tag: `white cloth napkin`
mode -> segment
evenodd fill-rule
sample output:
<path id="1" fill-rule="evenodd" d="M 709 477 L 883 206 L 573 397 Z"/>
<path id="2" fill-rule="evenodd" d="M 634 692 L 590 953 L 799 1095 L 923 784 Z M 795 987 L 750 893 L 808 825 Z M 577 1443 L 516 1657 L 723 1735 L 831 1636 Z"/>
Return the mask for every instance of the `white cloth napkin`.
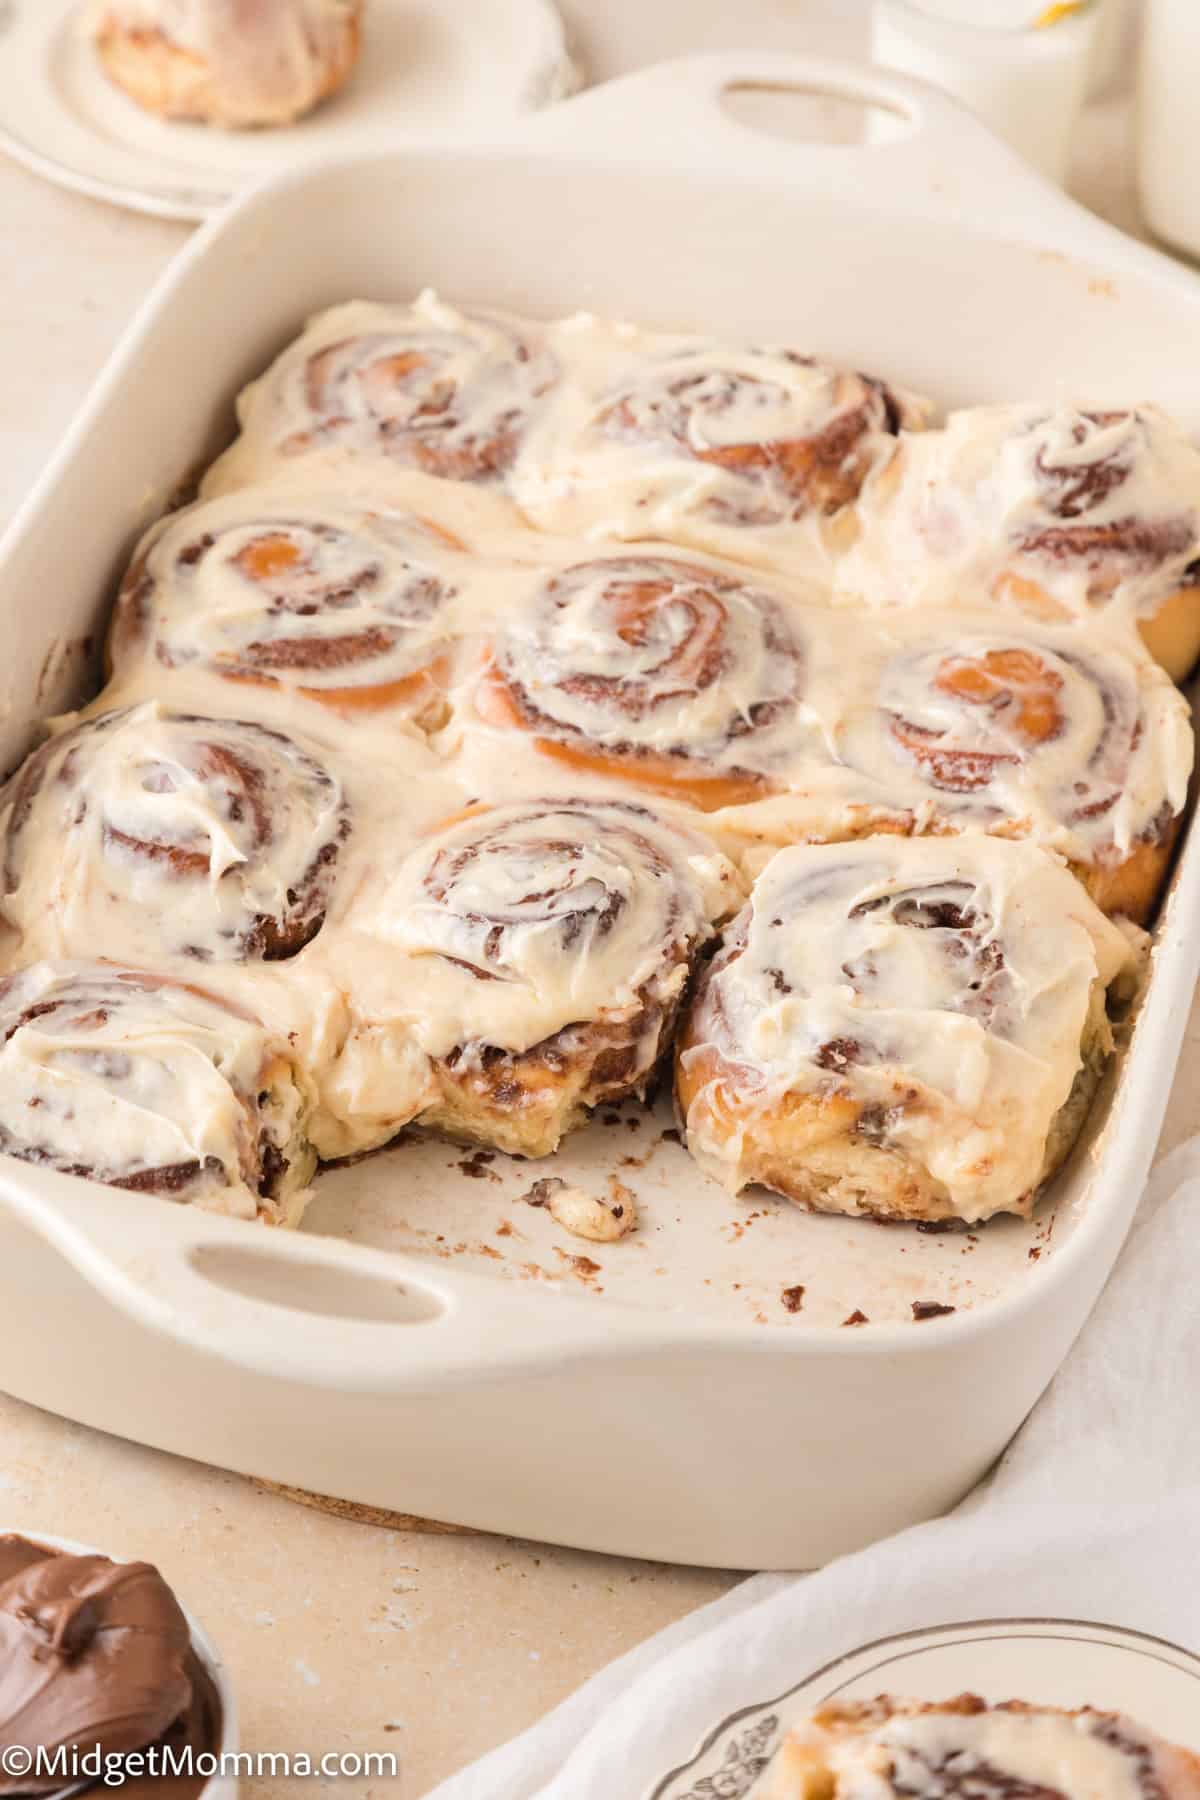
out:
<path id="1" fill-rule="evenodd" d="M 956 1618 L 1052 1616 L 1105 1620 L 1200 1648 L 1200 1136 L 1165 1158 L 1151 1182 L 1120 1264 L 1064 1367 L 989 1478 L 948 1517 L 913 1528 L 807 1576 L 757 1576 L 659 1634 L 604 1670 L 534 1728 L 443 1784 L 429 1800 L 636 1800 L 663 1771 L 683 1763 L 720 1719 L 797 1683 L 819 1665 L 878 1637 Z"/>

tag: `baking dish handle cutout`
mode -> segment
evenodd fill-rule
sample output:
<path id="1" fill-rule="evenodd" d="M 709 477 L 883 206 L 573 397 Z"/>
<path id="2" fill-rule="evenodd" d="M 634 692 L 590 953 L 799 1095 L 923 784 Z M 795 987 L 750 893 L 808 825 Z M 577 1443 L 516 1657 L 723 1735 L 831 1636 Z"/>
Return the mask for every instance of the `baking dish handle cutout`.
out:
<path id="1" fill-rule="evenodd" d="M 732 51 L 696 55 L 652 66 L 585 92 L 516 123 L 506 135 L 533 145 L 559 145 L 576 155 L 592 150 L 610 163 L 656 161 L 686 169 L 819 188 L 835 201 L 840 191 L 860 202 L 864 190 L 883 211 L 925 218 L 956 219 L 1028 238 L 1031 218 L 1065 250 L 1103 249 L 1109 261 L 1124 248 L 1141 260 L 1155 255 L 1098 219 L 1027 163 L 960 103 L 929 84 L 878 65 L 781 52 Z M 841 101 L 868 109 L 872 123 L 866 143 L 796 141 L 732 117 L 727 96 L 754 89 Z"/>
<path id="2" fill-rule="evenodd" d="M 570 1313 L 571 1355 L 592 1356 L 639 1329 L 632 1317 L 629 1331 L 584 1300 L 566 1295 L 511 1293 L 495 1280 L 463 1271 L 430 1271 L 404 1257 L 330 1238 L 240 1220 L 0 1160 L 0 1203 L 59 1252 L 84 1280 L 124 1315 L 197 1351 L 269 1376 L 342 1391 L 381 1392 L 416 1384 L 439 1385 L 492 1366 L 540 1363 L 563 1356 L 555 1326 L 562 1307 Z"/>

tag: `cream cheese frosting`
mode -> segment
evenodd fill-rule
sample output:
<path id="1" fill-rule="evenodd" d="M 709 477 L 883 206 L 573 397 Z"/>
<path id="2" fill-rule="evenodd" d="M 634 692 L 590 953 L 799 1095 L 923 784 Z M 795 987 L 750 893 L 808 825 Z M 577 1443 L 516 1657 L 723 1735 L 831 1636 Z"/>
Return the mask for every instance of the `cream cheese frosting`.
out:
<path id="1" fill-rule="evenodd" d="M 290 1182 L 293 1197 L 313 1170 L 311 1155 L 304 1163 L 303 1129 L 310 1105 L 308 1085 L 286 1044 L 249 1014 L 195 987 L 111 964 L 42 962 L 0 981 L 0 1147 L 21 1158 L 128 1187 L 165 1194 L 242 1217 L 277 1216 Z"/>
<path id="2" fill-rule="evenodd" d="M 1123 1715 L 1084 1708 L 1070 1713 L 1014 1703 L 991 1707 L 968 1696 L 944 1706 L 885 1701 L 825 1709 L 812 1721 L 794 1729 L 755 1793 L 763 1800 L 801 1800 L 819 1779 L 832 1800 L 885 1800 L 900 1794 L 919 1800 L 951 1800 L 957 1795 L 1023 1792 L 1079 1800 L 1163 1800 L 1200 1794 L 1200 1763 Z"/>
<path id="3" fill-rule="evenodd" d="M 338 780 L 293 739 L 254 723 L 175 714 L 156 701 L 83 722 L 55 737 L 29 760 L 0 801 L 0 912 L 22 935 L 24 952 L 55 956 L 102 945 L 106 953 L 149 963 L 172 951 L 201 962 L 254 958 L 280 959 L 300 951 L 322 923 L 352 818 Z"/>
<path id="4" fill-rule="evenodd" d="M 210 78 L 207 94 L 213 107 L 212 122 L 230 125 L 286 123 L 308 110 L 327 90 L 329 65 L 338 66 L 347 55 L 347 33 L 357 28 L 363 0 L 91 0 L 84 19 L 92 35 L 115 28 L 128 33 L 160 33 L 170 47 L 196 58 Z"/>
<path id="5" fill-rule="evenodd" d="M 951 414 L 943 428 L 903 438 L 892 461 L 865 484 L 859 507 L 861 535 L 837 567 L 837 584 L 849 596 L 872 605 L 954 604 L 989 597 L 1008 598 L 1046 616 L 1091 618 L 1098 613 L 1135 619 L 1154 613 L 1173 591 L 1195 579 L 1200 550 L 1200 451 L 1163 412 L 1149 405 L 1109 412 L 1018 404 L 965 409 Z"/>
<path id="6" fill-rule="evenodd" d="M 1097 1030 L 1108 1048 L 1103 992 L 1131 962 L 1129 939 L 1097 910 L 1060 862 L 1035 846 L 982 837 L 906 840 L 877 837 L 841 845 L 796 847 L 777 854 L 757 879 L 748 909 L 735 921 L 694 1005 L 680 1066 L 709 1075 L 687 1114 L 689 1149 L 735 1193 L 746 1183 L 741 1153 L 748 1130 L 793 1094 L 847 1093 L 879 1119 L 890 1143 L 927 1169 L 956 1215 L 970 1221 L 1026 1205 L 1040 1179 L 1048 1135 L 1081 1067 L 1085 1034 Z M 718 1091 L 729 1077 L 735 1070 L 737 1127 L 726 1136 L 711 1130 L 711 1116 L 727 1118 L 731 1097 Z"/>
<path id="7" fill-rule="evenodd" d="M 778 559 L 823 569 L 829 559 L 828 521 L 852 503 L 869 472 L 892 451 L 900 425 L 919 428 L 928 414 L 927 404 L 879 381 L 780 346 L 729 343 L 697 335 L 662 333 L 582 314 L 557 322 L 549 337 L 563 375 L 534 420 L 513 470 L 513 493 L 532 521 L 543 529 L 595 537 L 665 538 L 753 561 Z"/>
<path id="8" fill-rule="evenodd" d="M 363 938 L 363 951 L 389 966 L 376 1000 L 390 993 L 394 1023 L 433 1058 L 458 1050 L 477 1057 L 486 1046 L 521 1052 L 569 1026 L 636 1012 L 652 989 L 657 1001 L 677 1001 L 690 971 L 690 955 L 740 903 L 743 889 L 732 867 L 713 844 L 680 819 L 612 798 L 582 801 L 527 801 L 470 810 L 387 867 L 353 912 L 353 930 Z"/>
<path id="9" fill-rule="evenodd" d="M 242 435 L 208 472 L 201 491 L 207 498 L 260 481 L 312 452 L 336 448 L 357 462 L 383 460 L 452 481 L 491 481 L 505 475 L 519 451 L 530 418 L 558 377 L 557 364 L 540 327 L 493 313 L 459 311 L 427 289 L 410 307 L 356 301 L 319 313 L 267 371 L 241 395 L 237 406 Z"/>

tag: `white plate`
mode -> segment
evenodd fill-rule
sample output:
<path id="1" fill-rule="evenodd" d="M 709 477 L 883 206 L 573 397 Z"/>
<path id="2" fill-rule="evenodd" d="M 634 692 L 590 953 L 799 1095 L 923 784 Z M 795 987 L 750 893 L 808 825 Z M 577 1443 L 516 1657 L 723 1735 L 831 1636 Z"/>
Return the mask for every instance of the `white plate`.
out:
<path id="1" fill-rule="evenodd" d="M 109 81 L 78 25 L 79 0 L 0 0 L 0 148 L 49 180 L 131 209 L 186 220 L 201 220 L 250 183 L 304 160 L 440 133 L 481 132 L 514 114 L 563 98 L 579 84 L 553 0 L 368 0 L 364 46 L 358 69 L 345 90 L 292 127 L 250 132 L 163 121 L 145 112 Z"/>
<path id="2" fill-rule="evenodd" d="M 781 1696 L 731 1715 L 719 1724 L 688 1763 L 659 1779 L 644 1800 L 752 1800 L 760 1778 L 790 1724 L 831 1699 L 870 1699 L 882 1693 L 917 1700 L 944 1700 L 968 1690 L 994 1702 L 1013 1698 L 1068 1708 L 1086 1705 L 1123 1712 L 1172 1741 L 1189 1748 L 1199 1744 L 1196 1721 L 1200 1714 L 1200 1658 L 1181 1647 L 1149 1635 L 1097 1623 L 1055 1619 L 975 1620 L 880 1639 L 826 1665 Z"/>

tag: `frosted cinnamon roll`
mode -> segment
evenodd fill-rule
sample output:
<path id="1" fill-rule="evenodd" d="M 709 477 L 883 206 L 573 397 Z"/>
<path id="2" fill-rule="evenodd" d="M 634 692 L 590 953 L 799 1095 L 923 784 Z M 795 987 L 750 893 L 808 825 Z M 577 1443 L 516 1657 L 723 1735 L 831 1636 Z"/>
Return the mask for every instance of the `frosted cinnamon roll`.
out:
<path id="1" fill-rule="evenodd" d="M 969 409 L 951 415 L 944 429 L 903 439 L 891 464 L 866 489 L 861 500 L 862 537 L 838 569 L 838 580 L 848 593 L 876 605 L 954 604 L 992 597 L 1043 618 L 1131 622 L 1173 679 L 1182 679 L 1200 656 L 1200 451 L 1169 418 L 1151 405 L 1111 412 L 1014 405 Z"/>
<path id="2" fill-rule="evenodd" d="M 345 85 L 359 55 L 363 0 L 91 0 L 83 16 L 101 63 L 109 78 L 143 108 L 166 118 L 234 128 L 287 125 Z"/>
<path id="3" fill-rule="evenodd" d="M 393 996 L 395 1030 L 428 1058 L 433 1093 L 419 1116 L 421 1124 L 448 1135 L 530 1156 L 546 1155 L 595 1105 L 644 1091 L 664 1051 L 697 954 L 741 897 L 731 866 L 698 834 L 627 801 L 563 803 L 547 800 L 472 810 L 447 824 L 410 853 L 387 884 L 373 915 L 360 917 L 379 994 L 386 985 Z"/>
<path id="4" fill-rule="evenodd" d="M 730 344 L 706 338 L 641 332 L 586 316 L 562 322 L 552 338 L 565 378 L 531 433 L 514 473 L 514 494 L 523 509 L 541 528 L 633 539 L 666 538 L 753 562 L 797 554 L 823 560 L 825 543 L 845 535 L 849 513 L 868 474 L 893 451 L 898 430 L 922 424 L 926 407 L 874 377 L 836 367 L 786 348 Z"/>
<path id="5" fill-rule="evenodd" d="M 1150 914 L 1167 871 L 1185 800 L 1194 752 L 1188 706 L 1166 676 L 1145 656 L 1125 652 L 1117 643 L 1090 642 L 1070 628 L 1015 624 L 968 614 L 921 613 L 882 633 L 874 668 L 865 621 L 848 619 L 842 628 L 847 672 L 857 660 L 867 691 L 850 687 L 832 700 L 830 737 L 839 763 L 865 777 L 890 816 L 890 827 L 924 832 L 975 829 L 1034 839 L 1061 852 L 1102 910 L 1144 921 Z M 880 823 L 867 797 L 861 824 Z"/>
<path id="6" fill-rule="evenodd" d="M 143 539 L 123 584 L 110 633 L 109 658 L 115 678 L 167 692 L 168 671 L 198 672 L 231 681 L 280 689 L 346 715 L 395 711 L 423 725 L 436 724 L 444 714 L 452 642 L 446 614 L 464 570 L 463 546 L 437 524 L 406 513 L 267 487 L 195 506 L 161 521 Z"/>
<path id="7" fill-rule="evenodd" d="M 273 1038 L 257 1020 L 200 989 L 104 963 L 40 963 L 0 981 L 0 1152 L 73 1175 L 222 1212 L 286 1225 L 297 1222 L 316 1163 L 305 1137 L 307 1086 L 284 1041 Z"/>
<path id="8" fill-rule="evenodd" d="M 677 1052 L 677 1096 L 690 1150 L 733 1194 L 758 1182 L 812 1210 L 899 1219 L 980 1221 L 998 1212 L 1030 1214 L 1041 1186 L 1062 1162 L 1077 1134 L 1112 1043 L 1106 991 L 1132 960 L 1129 939 L 1102 916 L 1061 863 L 1035 846 L 984 837 L 916 840 L 876 837 L 847 844 L 784 849 L 768 864 L 700 982 L 681 1029 Z"/>
<path id="9" fill-rule="evenodd" d="M 257 724 L 175 714 L 153 703 L 84 721 L 38 748 L 0 796 L 0 912 L 21 934 L 23 955 L 85 955 L 101 945 L 107 953 L 154 961 L 165 953 L 209 961 L 282 960 L 296 955 L 321 929 L 351 818 L 337 777 L 292 739 Z"/>
<path id="10" fill-rule="evenodd" d="M 1122 1714 L 1085 1707 L 1070 1711 L 1013 1701 L 995 1704 L 968 1693 L 943 1703 L 888 1699 L 829 1703 L 790 1731 L 763 1779 L 762 1800 L 935 1800 L 960 1800 L 984 1794 L 1079 1800 L 1103 1794 L 1107 1800 L 1199 1800 L 1200 1757 L 1165 1740 Z"/>
<path id="11" fill-rule="evenodd" d="M 525 593 L 504 612 L 490 640 L 483 671 L 474 683 L 469 705 L 476 730 L 524 733 L 539 755 L 575 773 L 609 778 L 668 794 L 705 809 L 740 804 L 771 792 L 780 759 L 802 727 L 797 711 L 805 673 L 800 628 L 781 600 L 728 570 L 658 552 L 602 557 L 530 579 Z M 505 758 L 504 744 L 500 740 L 487 746 L 488 760 Z"/>
<path id="12" fill-rule="evenodd" d="M 313 452 L 335 450 L 361 465 L 390 465 L 455 482 L 496 482 L 510 470 L 531 420 L 557 376 L 557 367 L 537 328 L 493 314 L 461 312 L 426 291 L 410 306 L 353 302 L 321 313 L 237 401 L 242 436 L 208 473 L 202 491 L 209 496 L 254 483 Z"/>

